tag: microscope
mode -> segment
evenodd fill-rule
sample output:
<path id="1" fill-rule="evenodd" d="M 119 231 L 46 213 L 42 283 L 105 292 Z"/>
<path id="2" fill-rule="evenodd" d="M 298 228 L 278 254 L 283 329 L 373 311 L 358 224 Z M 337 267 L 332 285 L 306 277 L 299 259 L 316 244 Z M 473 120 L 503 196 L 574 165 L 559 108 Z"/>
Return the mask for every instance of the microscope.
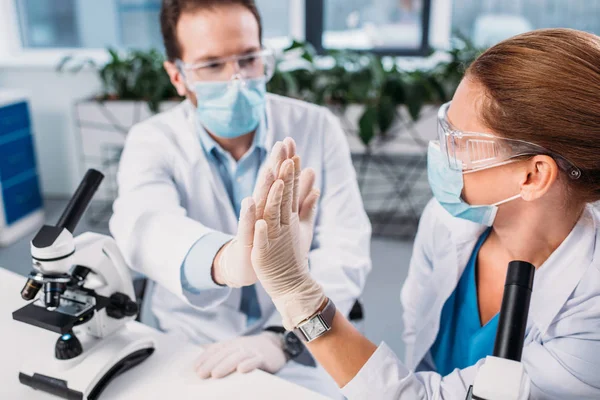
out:
<path id="1" fill-rule="evenodd" d="M 89 232 L 73 237 L 74 230 L 104 177 L 100 172 L 90 168 L 55 226 L 43 226 L 30 243 L 33 269 L 21 293 L 22 298 L 30 303 L 13 313 L 13 319 L 59 334 L 54 349 L 49 349 L 48 354 L 37 354 L 33 357 L 22 357 L 26 360 L 19 374 L 21 384 L 70 400 L 97 399 L 105 388 L 114 378 L 141 363 L 153 353 L 155 346 L 153 338 L 135 330 L 130 322 L 134 320 L 139 311 L 129 270 L 115 242 L 111 237 Z M 36 300 L 39 292 L 44 293 Z"/>
<path id="2" fill-rule="evenodd" d="M 522 261 L 513 261 L 509 263 L 505 285 L 493 355 L 487 357 L 485 362 L 480 369 L 467 395 L 467 400 L 525 400 L 529 398 L 531 384 L 521 360 L 533 283 L 535 268 L 532 264 Z"/>

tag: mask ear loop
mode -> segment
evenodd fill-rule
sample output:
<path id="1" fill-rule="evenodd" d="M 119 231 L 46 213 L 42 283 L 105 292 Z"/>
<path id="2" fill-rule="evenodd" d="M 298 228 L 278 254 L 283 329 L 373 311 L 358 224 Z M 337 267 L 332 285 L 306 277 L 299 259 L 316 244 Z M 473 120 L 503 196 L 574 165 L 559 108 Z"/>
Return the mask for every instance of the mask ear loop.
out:
<path id="1" fill-rule="evenodd" d="M 492 204 L 492 206 L 499 206 L 509 202 L 513 201 L 522 197 L 521 194 L 518 194 L 514 196 L 502 201 Z"/>

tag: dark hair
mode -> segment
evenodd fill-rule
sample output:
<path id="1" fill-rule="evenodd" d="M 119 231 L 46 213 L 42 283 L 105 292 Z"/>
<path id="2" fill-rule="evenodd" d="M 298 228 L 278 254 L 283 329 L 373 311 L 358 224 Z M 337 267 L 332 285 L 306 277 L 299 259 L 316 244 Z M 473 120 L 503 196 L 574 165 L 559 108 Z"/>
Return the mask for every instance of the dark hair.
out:
<path id="1" fill-rule="evenodd" d="M 163 0 L 160 15 L 161 30 L 167 58 L 171 61 L 181 57 L 181 50 L 177 36 L 177 25 L 182 14 L 188 12 L 193 12 L 202 9 L 213 9 L 220 6 L 237 5 L 243 6 L 251 12 L 255 17 L 259 26 L 259 39 L 262 43 L 262 23 L 259 11 L 254 0 Z"/>
<path id="2" fill-rule="evenodd" d="M 484 52 L 467 70 L 466 77 L 483 86 L 485 97 L 481 105 L 481 122 L 500 136 L 528 141 L 539 145 L 567 159 L 583 172 L 578 180 L 566 179 L 576 198 L 588 202 L 600 200 L 600 37 L 584 32 L 568 29 L 543 29 L 516 36 L 500 43 Z"/>

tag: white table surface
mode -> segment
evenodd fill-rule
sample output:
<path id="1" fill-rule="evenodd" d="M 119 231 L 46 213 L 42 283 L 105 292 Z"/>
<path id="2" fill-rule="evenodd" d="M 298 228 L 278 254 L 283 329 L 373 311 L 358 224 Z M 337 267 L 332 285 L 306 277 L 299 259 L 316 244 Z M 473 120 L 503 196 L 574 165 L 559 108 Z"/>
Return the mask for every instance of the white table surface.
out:
<path id="1" fill-rule="evenodd" d="M 153 355 L 142 363 L 112 381 L 102 395 L 100 399 L 126 399 L 130 400 L 143 399 L 250 399 L 321 400 L 325 397 L 261 371 L 256 371 L 246 375 L 234 374 L 224 379 L 203 381 L 195 377 L 192 366 L 201 351 L 199 347 L 179 340 L 140 324 L 136 328 L 144 329 L 155 337 L 157 344 L 156 350 Z M 0 267 L 0 399 L 21 400 L 51 400 L 57 398 L 22 385 L 17 378 L 22 360 L 42 355 L 53 356 L 57 334 L 12 319 L 12 312 L 24 306 L 26 302 L 21 299 L 20 292 L 25 282 L 25 278 Z"/>

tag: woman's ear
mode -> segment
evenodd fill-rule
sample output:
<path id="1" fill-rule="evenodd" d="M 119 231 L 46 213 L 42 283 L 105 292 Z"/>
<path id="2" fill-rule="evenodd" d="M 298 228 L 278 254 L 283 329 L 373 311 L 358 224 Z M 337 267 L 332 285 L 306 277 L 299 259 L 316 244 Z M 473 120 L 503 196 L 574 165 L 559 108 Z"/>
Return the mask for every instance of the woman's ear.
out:
<path id="1" fill-rule="evenodd" d="M 526 161 L 524 172 L 525 175 L 521 184 L 521 192 L 523 200 L 529 201 L 533 201 L 542 197 L 547 193 L 558 178 L 559 170 L 557 163 L 552 157 L 545 155 L 537 155 Z"/>

